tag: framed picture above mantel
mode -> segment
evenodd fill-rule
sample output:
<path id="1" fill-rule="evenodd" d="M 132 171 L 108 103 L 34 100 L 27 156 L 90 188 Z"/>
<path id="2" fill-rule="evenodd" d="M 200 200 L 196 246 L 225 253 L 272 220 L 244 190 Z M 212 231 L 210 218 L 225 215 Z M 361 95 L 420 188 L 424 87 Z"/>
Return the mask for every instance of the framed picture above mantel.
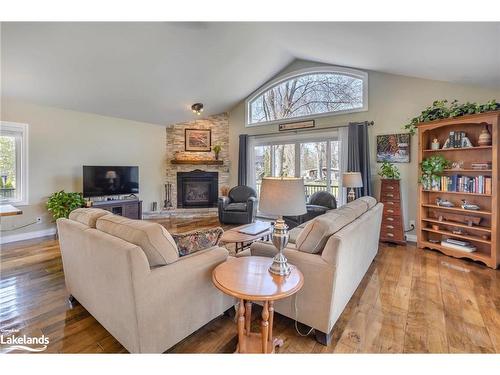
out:
<path id="1" fill-rule="evenodd" d="M 185 151 L 196 152 L 211 152 L 211 129 L 185 129 Z"/>

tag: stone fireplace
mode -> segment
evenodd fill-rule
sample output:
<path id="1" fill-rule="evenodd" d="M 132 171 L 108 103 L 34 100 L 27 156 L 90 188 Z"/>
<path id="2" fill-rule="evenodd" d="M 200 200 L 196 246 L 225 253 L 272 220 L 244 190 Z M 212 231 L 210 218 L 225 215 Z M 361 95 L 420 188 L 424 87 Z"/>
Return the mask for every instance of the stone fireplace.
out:
<path id="1" fill-rule="evenodd" d="M 229 123 L 227 113 L 210 116 L 187 122 L 169 125 L 166 129 L 166 176 L 165 183 L 172 185 L 171 202 L 174 208 L 184 209 L 189 208 L 216 208 L 217 200 L 222 185 L 229 187 L 229 171 L 230 167 L 229 154 Z M 214 160 L 214 152 L 185 152 L 185 129 L 211 129 L 211 146 L 220 145 L 221 149 L 219 159 L 224 163 L 218 164 L 204 162 L 208 160 Z M 210 182 L 210 189 L 207 181 L 193 181 L 187 183 L 180 181 L 179 177 L 195 172 L 209 174 L 218 177 Z M 171 163 L 174 159 L 188 160 L 193 162 Z M 187 189 L 188 196 L 182 189 Z"/>
<path id="2" fill-rule="evenodd" d="M 177 172 L 177 208 L 208 208 L 217 206 L 218 192 L 218 172 L 206 172 L 198 169 L 190 172 Z"/>

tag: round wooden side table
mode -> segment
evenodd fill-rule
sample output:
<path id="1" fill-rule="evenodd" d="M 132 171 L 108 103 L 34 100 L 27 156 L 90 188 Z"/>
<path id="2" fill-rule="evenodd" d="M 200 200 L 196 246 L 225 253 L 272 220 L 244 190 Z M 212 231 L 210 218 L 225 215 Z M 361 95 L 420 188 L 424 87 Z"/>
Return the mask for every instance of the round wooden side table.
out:
<path id="1" fill-rule="evenodd" d="M 300 290 L 303 285 L 303 275 L 295 266 L 291 266 L 291 273 L 287 276 L 279 276 L 272 274 L 268 271 L 273 258 L 249 256 L 250 257 L 232 258 L 216 267 L 213 272 L 212 279 L 215 286 L 223 292 L 239 299 L 238 318 L 238 342 L 237 353 L 274 353 L 275 346 L 282 346 L 282 340 L 273 338 L 274 301 L 288 297 Z M 250 332 L 252 301 L 263 302 L 261 329 L 261 333 Z"/>

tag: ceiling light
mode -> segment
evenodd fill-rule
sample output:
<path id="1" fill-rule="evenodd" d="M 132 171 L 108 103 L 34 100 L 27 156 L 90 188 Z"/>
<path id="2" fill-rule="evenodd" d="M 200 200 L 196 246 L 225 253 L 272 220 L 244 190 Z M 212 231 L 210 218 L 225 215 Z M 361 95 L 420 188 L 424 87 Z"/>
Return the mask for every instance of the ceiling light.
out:
<path id="1" fill-rule="evenodd" d="M 201 103 L 196 103 L 191 106 L 191 108 L 192 112 L 200 116 L 203 111 L 203 104 Z"/>

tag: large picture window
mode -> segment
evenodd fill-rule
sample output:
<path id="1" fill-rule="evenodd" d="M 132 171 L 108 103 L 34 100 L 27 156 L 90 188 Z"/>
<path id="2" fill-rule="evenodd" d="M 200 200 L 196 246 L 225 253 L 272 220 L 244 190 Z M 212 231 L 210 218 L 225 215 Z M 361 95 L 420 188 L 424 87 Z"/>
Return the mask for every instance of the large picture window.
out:
<path id="1" fill-rule="evenodd" d="M 11 203 L 21 205 L 28 204 L 27 179 L 27 132 L 28 128 L 26 124 L 13 123 L 9 122 L 0 122 L 0 203 Z"/>
<path id="2" fill-rule="evenodd" d="M 334 67 L 319 68 L 302 70 L 282 77 L 269 83 L 249 98 L 246 102 L 247 117 L 246 122 L 247 126 L 252 126 L 280 122 L 287 119 L 304 119 L 321 116 L 367 110 L 367 73 L 351 69 Z"/>
<path id="3" fill-rule="evenodd" d="M 278 177 L 303 177 L 305 188 L 304 192 L 306 200 L 317 191 L 330 191 L 340 202 L 340 196 L 342 192 L 340 188 L 341 162 L 340 142 L 337 131 L 312 135 L 287 135 L 268 138 L 252 137 L 249 143 L 248 168 L 248 184 L 256 189 L 258 195 L 260 195 L 260 189 L 263 177 L 273 176 Z"/>

